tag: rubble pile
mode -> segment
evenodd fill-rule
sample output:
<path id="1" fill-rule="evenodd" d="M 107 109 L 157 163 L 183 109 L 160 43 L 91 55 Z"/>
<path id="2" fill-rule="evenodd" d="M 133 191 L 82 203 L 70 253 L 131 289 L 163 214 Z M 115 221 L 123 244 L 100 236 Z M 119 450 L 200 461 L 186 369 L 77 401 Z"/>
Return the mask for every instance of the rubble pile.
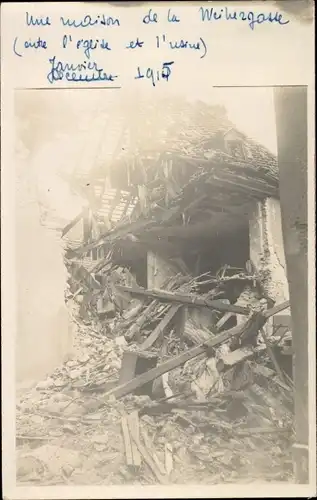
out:
<path id="1" fill-rule="evenodd" d="M 80 280 L 77 265 L 68 267 L 74 271 L 70 278 L 68 301 L 73 319 L 78 325 L 77 344 L 74 355 L 44 381 L 39 383 L 28 393 L 22 392 L 17 409 L 18 481 L 25 483 L 59 484 L 166 484 L 240 482 L 256 480 L 278 481 L 292 479 L 291 449 L 293 433 L 292 377 L 283 361 L 283 352 L 288 349 L 291 336 L 289 329 L 282 327 L 270 336 L 265 325 L 268 318 L 288 307 L 287 303 L 269 309 L 257 286 L 258 277 L 248 270 L 223 268 L 214 276 L 207 274 L 193 278 L 180 273 L 168 278 L 160 289 L 147 290 L 138 285 L 132 273 L 126 268 L 109 265 L 98 276 L 81 266 Z M 225 297 L 238 282 L 241 292 L 233 303 Z"/>
<path id="2" fill-rule="evenodd" d="M 129 103 L 132 119 L 131 125 L 121 125 L 126 113 L 108 121 L 118 136 L 117 145 L 109 131 L 102 140 L 112 145 L 113 155 L 95 168 L 89 162 L 84 166 L 91 168 L 89 179 L 80 172 L 72 180 L 73 189 L 88 201 L 86 208 L 62 230 L 62 237 L 66 243 L 65 262 L 69 275 L 66 299 L 73 321 L 78 326 L 77 351 L 47 379 L 20 396 L 17 415 L 18 481 L 46 484 L 167 484 L 243 482 L 254 481 L 286 481 L 292 479 L 293 403 L 290 325 L 279 324 L 278 315 L 289 308 L 289 302 L 275 303 L 268 294 L 265 275 L 250 262 L 250 215 L 263 199 L 278 196 L 277 158 L 233 128 L 222 108 L 207 109 L 201 102 L 194 106 L 173 100 L 168 104 L 147 107 L 138 101 Z"/>

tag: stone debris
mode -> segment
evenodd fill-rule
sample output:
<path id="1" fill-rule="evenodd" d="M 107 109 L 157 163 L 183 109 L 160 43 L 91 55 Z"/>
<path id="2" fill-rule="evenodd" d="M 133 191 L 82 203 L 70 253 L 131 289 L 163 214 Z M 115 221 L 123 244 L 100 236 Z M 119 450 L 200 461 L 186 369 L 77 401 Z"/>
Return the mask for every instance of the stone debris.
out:
<path id="1" fill-rule="evenodd" d="M 287 376 L 279 354 L 278 337 L 270 336 L 270 346 L 277 354 L 285 379 L 281 381 L 251 314 L 242 323 L 242 344 L 233 342 L 235 336 L 215 345 L 231 329 L 224 322 L 220 332 L 208 331 L 213 348 L 208 347 L 208 342 L 194 347 L 188 337 L 183 345 L 177 335 L 177 324 L 169 325 L 141 356 L 137 341 L 124 335 L 136 321 L 133 314 L 142 317 L 142 309 L 133 303 L 134 313 L 116 316 L 111 336 L 100 332 L 100 319 L 81 322 L 78 311 L 78 334 L 73 359 L 67 361 L 46 379 L 28 390 L 20 391 L 17 407 L 17 478 L 19 483 L 54 484 L 134 484 L 183 484 L 199 480 L 207 484 L 227 483 L 247 480 L 251 472 L 254 479 L 291 480 L 292 474 L 291 456 L 293 407 L 291 385 L 291 374 Z M 151 327 L 153 332 L 163 320 L 170 307 L 163 310 L 158 303 L 152 310 Z M 120 396 L 117 389 L 152 373 L 155 377 Z M 159 375 L 160 367 L 167 362 L 172 362 L 185 354 L 188 360 Z M 244 324 L 254 324 L 253 336 L 248 340 Z M 192 349 L 202 349 L 200 354 L 190 359 Z M 291 337 L 284 331 L 283 346 Z M 102 319 L 102 329 L 106 331 L 107 320 Z M 244 307 L 249 304 L 244 298 Z M 226 311 L 219 313 L 222 318 Z"/>

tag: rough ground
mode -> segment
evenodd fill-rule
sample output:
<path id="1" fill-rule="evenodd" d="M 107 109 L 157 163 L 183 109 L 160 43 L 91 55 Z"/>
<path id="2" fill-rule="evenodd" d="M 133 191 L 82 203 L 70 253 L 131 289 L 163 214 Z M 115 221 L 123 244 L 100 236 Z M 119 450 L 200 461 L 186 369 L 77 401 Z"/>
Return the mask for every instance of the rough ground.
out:
<path id="1" fill-rule="evenodd" d="M 77 345 L 73 359 L 66 362 L 45 380 L 28 389 L 19 389 L 17 395 L 17 480 L 19 484 L 48 485 L 88 485 L 155 484 L 159 481 L 153 470 L 144 460 L 138 469 L 127 465 L 121 422 L 122 416 L 144 406 L 153 404 L 148 396 L 128 396 L 118 401 L 114 400 L 105 401 L 103 394 L 108 386 L 104 383 L 118 378 L 123 348 L 119 341 L 108 339 L 90 327 L 80 326 L 77 338 Z M 141 435 L 166 483 L 175 484 L 193 484 L 246 483 L 254 481 L 292 481 L 292 467 L 290 451 L 291 437 L 288 432 L 283 433 L 283 418 L 267 410 L 265 417 L 268 423 L 275 426 L 276 433 L 254 435 L 242 432 L 257 426 L 255 410 L 251 409 L 248 414 L 230 421 L 218 411 L 197 410 L 155 415 L 144 415 L 139 418 Z"/>

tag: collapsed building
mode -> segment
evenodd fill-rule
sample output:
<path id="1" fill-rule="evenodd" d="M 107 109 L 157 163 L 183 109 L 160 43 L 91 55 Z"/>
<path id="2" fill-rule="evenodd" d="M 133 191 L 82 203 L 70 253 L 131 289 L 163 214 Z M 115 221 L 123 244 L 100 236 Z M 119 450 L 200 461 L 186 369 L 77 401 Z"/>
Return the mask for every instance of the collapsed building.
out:
<path id="1" fill-rule="evenodd" d="M 143 461 L 151 470 L 155 479 L 164 484 L 169 473 L 160 464 L 153 446 L 161 447 L 134 433 L 141 424 L 141 417 L 160 418 L 172 414 L 171 433 L 165 447 L 165 458 L 172 458 L 179 425 L 201 435 L 217 434 L 217 450 L 207 447 L 209 458 L 202 458 L 204 445 L 202 440 L 195 456 L 204 462 L 223 455 L 223 448 L 231 449 L 235 440 L 235 453 L 241 458 L 244 453 L 258 452 L 255 470 L 266 477 L 289 478 L 293 407 L 292 392 L 292 353 L 287 280 L 283 244 L 278 189 L 278 170 L 276 157 L 265 148 L 239 131 L 228 119 L 224 108 L 174 99 L 154 103 L 146 101 L 131 103 L 129 112 L 123 107 L 109 117 L 103 135 L 102 146 L 107 154 L 94 161 L 93 166 L 82 163 L 69 180 L 75 191 L 87 200 L 86 208 L 64 228 L 62 236 L 66 245 L 65 261 L 69 274 L 68 300 L 78 305 L 78 324 L 93 331 L 96 344 L 102 346 L 111 339 L 120 350 L 120 360 L 113 359 L 113 366 L 94 360 L 86 371 L 79 370 L 69 378 L 67 369 L 57 387 L 69 385 L 85 393 L 98 393 L 99 408 L 123 399 L 128 413 L 121 418 L 126 465 L 136 471 Z M 283 463 L 278 471 L 271 470 L 276 459 Z M 259 465 L 264 456 L 269 458 L 264 466 Z"/>
<path id="2" fill-rule="evenodd" d="M 278 177 L 277 160 L 267 149 L 239 132 L 227 118 L 225 110 L 221 107 L 186 103 L 175 100 L 160 103 L 160 105 L 141 104 L 142 114 L 135 113 L 132 128 L 120 115 L 110 120 L 109 129 L 112 135 L 105 131 L 106 143 L 112 142 L 114 150 L 112 156 L 90 171 L 76 171 L 73 182 L 79 193 L 89 199 L 89 207 L 64 230 L 64 237 L 70 249 L 75 251 L 71 262 L 85 263 L 87 270 L 93 270 L 96 280 L 103 279 L 95 270 L 109 260 L 115 265 L 128 268 L 135 278 L 138 285 L 147 288 L 160 288 L 165 278 L 179 272 L 194 276 L 206 275 L 215 276 L 224 265 L 237 272 L 245 270 L 248 262 L 250 275 L 258 274 L 257 285 L 266 299 L 273 304 L 289 299 L 283 246 L 280 209 L 278 195 Z M 234 302 L 242 291 L 235 282 L 231 291 Z"/>

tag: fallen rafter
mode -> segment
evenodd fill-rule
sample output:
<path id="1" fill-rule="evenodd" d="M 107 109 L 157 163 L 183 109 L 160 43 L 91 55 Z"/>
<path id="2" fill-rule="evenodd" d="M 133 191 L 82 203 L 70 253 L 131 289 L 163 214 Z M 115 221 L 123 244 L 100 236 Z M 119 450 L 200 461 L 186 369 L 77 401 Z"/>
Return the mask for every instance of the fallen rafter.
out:
<path id="1" fill-rule="evenodd" d="M 239 306 L 227 304 L 220 300 L 211 300 L 207 298 L 204 298 L 198 295 L 178 292 L 170 292 L 162 290 L 150 290 L 139 287 L 138 288 L 123 286 L 117 286 L 121 291 L 130 293 L 132 295 L 146 297 L 159 300 L 163 302 L 172 302 L 181 304 L 185 304 L 189 306 L 197 307 L 197 306 L 209 308 L 224 312 L 230 312 L 243 315 L 248 315 L 250 311 L 246 308 Z"/>
<path id="2" fill-rule="evenodd" d="M 193 348 L 171 359 L 148 371 L 121 385 L 116 387 L 105 394 L 105 397 L 113 396 L 116 398 L 120 398 L 134 391 L 145 384 L 152 381 L 165 373 L 174 369 L 184 364 L 188 361 L 202 354 L 206 353 L 207 348 L 215 347 L 219 345 L 233 337 L 243 336 L 245 338 L 249 338 L 259 331 L 270 317 L 279 312 L 289 307 L 288 301 L 262 313 L 254 313 L 244 324 L 236 326 L 212 338 L 209 342 Z"/>

